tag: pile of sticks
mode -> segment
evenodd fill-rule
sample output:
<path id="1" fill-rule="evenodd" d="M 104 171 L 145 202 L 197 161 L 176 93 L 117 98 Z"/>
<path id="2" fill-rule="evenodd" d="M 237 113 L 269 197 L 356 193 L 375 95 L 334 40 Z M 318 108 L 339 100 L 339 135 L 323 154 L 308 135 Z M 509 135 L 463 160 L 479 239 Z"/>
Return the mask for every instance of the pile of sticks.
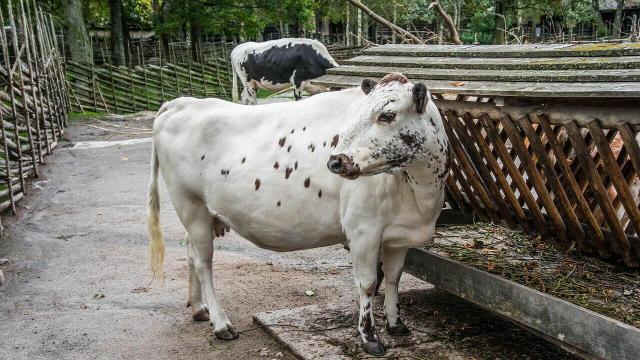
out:
<path id="1" fill-rule="evenodd" d="M 65 83 L 62 57 L 58 50 L 56 35 L 51 15 L 43 13 L 33 0 L 8 0 L 5 7 L 0 9 L 0 23 L 2 27 L 0 34 L 0 72 L 2 76 L 0 93 L 0 211 L 10 208 L 15 214 L 15 203 L 26 194 L 25 183 L 29 177 L 38 176 L 38 165 L 43 163 L 43 157 L 54 149 L 62 135 L 66 125 L 69 105 Z"/>

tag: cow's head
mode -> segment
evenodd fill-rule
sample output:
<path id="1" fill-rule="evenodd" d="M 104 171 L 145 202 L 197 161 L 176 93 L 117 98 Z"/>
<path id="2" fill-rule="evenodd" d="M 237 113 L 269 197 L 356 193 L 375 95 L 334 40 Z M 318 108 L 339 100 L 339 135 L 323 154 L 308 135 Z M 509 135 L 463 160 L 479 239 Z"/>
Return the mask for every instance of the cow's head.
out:
<path id="1" fill-rule="evenodd" d="M 431 119 L 433 111 L 425 111 L 429 100 L 429 93 L 425 85 L 421 83 L 413 84 L 401 73 L 392 73 L 387 75 L 377 84 L 371 80 L 364 80 L 361 87 L 367 95 L 360 107 L 352 124 L 344 133 L 340 134 L 338 144 L 327 164 L 330 171 L 349 179 L 355 179 L 361 176 L 369 176 L 381 173 L 395 173 L 418 161 L 426 160 L 430 153 L 427 145 L 429 138 L 435 134 L 436 126 L 442 126 L 440 118 Z"/>

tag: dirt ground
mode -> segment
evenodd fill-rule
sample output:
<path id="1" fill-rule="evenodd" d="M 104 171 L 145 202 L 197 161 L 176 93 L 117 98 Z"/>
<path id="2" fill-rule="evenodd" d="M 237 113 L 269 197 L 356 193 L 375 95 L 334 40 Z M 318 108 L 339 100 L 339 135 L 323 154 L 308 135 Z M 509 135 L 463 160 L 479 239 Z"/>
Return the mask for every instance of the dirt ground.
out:
<path id="1" fill-rule="evenodd" d="M 217 294 L 230 319 L 242 333 L 237 341 L 227 342 L 214 339 L 209 323 L 192 321 L 186 302 L 188 268 L 185 247 L 179 243 L 184 231 L 172 208 L 162 183 L 161 219 L 167 243 L 164 284 L 152 283 L 147 263 L 146 198 L 150 145 L 149 138 L 150 119 L 105 121 L 81 119 L 73 122 L 60 146 L 41 169 L 41 177 L 35 181 L 25 200 L 19 203 L 17 216 L 3 216 L 6 236 L 0 240 L 0 258 L 7 258 L 10 262 L 2 267 L 8 282 L 0 292 L 0 359 L 294 359 L 293 355 L 252 322 L 253 313 L 317 304 L 321 306 L 339 303 L 355 303 L 356 295 L 352 282 L 349 254 L 340 246 L 288 253 L 278 253 L 257 248 L 234 233 L 215 241 L 214 278 Z M 522 348 L 522 358 L 528 358 L 526 349 L 542 344 L 547 359 L 564 358 L 566 353 L 534 337 L 524 334 L 509 338 L 510 353 L 498 351 L 482 358 L 507 358 L 514 348 Z M 430 286 L 404 274 L 401 291 L 429 291 Z M 510 332 L 513 326 L 499 319 L 491 318 L 485 321 L 501 323 L 501 332 Z M 475 309 L 469 321 L 484 323 L 483 315 Z M 488 335 L 494 341 L 499 341 L 501 334 Z M 130 138 L 142 139 L 128 143 L 119 141 Z M 401 311 L 413 311 L 409 305 Z M 304 293 L 313 290 L 313 297 Z"/>

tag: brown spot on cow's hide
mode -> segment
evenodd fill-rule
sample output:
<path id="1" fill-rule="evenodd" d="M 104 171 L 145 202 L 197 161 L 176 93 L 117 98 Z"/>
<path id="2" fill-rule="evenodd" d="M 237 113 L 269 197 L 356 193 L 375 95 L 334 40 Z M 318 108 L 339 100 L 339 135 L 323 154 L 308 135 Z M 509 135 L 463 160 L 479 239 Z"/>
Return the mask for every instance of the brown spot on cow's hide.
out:
<path id="1" fill-rule="evenodd" d="M 304 182 L 305 189 L 306 187 L 307 189 L 310 185 L 310 178 L 306 178 Z"/>
<path id="2" fill-rule="evenodd" d="M 390 73 L 386 75 L 380 80 L 379 85 L 380 85 L 382 86 L 395 81 L 401 82 L 399 83 L 404 84 L 408 82 L 408 78 L 402 74 L 397 72 L 393 72 L 395 73 Z"/>
<path id="3" fill-rule="evenodd" d="M 260 187 L 261 183 L 259 179 L 256 179 L 255 182 L 255 190 L 257 191 Z"/>
<path id="4" fill-rule="evenodd" d="M 339 136 L 337 133 L 333 138 L 331 143 L 331 147 L 335 148 L 337 145 L 339 140 Z"/>
<path id="5" fill-rule="evenodd" d="M 290 151 L 292 147 L 290 144 L 287 149 L 287 152 L 291 152 Z"/>
<path id="6" fill-rule="evenodd" d="M 294 170 L 297 170 L 298 168 L 298 163 L 299 162 L 295 161 L 294 166 Z"/>
<path id="7" fill-rule="evenodd" d="M 322 194 L 322 193 L 321 189 L 318 193 L 318 197 L 321 198 Z"/>
<path id="8" fill-rule="evenodd" d="M 285 143 L 286 139 L 286 137 L 284 137 L 280 139 L 278 143 L 280 147 L 283 147 Z"/>
<path id="9" fill-rule="evenodd" d="M 282 206 L 281 205 L 281 201 L 278 201 L 277 204 L 278 207 Z"/>
<path id="10" fill-rule="evenodd" d="M 243 157 L 241 161 L 242 164 L 244 164 L 246 160 L 246 157 Z"/>
<path id="11" fill-rule="evenodd" d="M 285 179 L 288 179 L 291 174 L 293 170 L 294 169 L 292 169 L 288 167 L 287 167 L 285 171 Z"/>
<path id="12" fill-rule="evenodd" d="M 276 168 L 276 171 L 279 167 L 279 163 L 276 161 L 273 166 L 275 170 Z"/>

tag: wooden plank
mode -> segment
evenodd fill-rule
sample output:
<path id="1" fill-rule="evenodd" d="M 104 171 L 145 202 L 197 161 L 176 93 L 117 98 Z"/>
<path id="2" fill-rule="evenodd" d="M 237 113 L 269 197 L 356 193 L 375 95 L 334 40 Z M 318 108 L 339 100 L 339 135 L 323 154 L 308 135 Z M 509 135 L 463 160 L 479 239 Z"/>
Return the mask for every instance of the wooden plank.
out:
<path id="1" fill-rule="evenodd" d="M 613 69 L 591 70 L 497 70 L 475 69 L 458 69 L 454 71 L 450 69 L 406 67 L 400 69 L 396 66 L 361 66 L 343 65 L 326 70 L 327 74 L 381 78 L 389 73 L 400 71 L 410 79 L 421 80 L 477 81 L 500 82 L 626 82 L 635 82 L 640 81 L 640 69 Z"/>
<path id="2" fill-rule="evenodd" d="M 624 56 L 640 56 L 640 43 L 604 44 L 586 44 L 582 45 L 564 44 L 535 44 L 513 45 L 403 45 L 392 44 L 382 45 L 363 50 L 363 54 L 373 55 L 416 56 L 444 56 L 497 58 L 506 57 L 524 57 L 528 58 L 535 57 L 566 57 L 570 56 L 583 57 Z"/>
<path id="3" fill-rule="evenodd" d="M 462 84 L 446 80 L 422 80 L 432 93 L 443 94 L 460 94 L 474 96 L 512 96 L 546 98 L 640 98 L 640 82 L 618 82 L 614 83 L 600 82 L 565 83 L 543 82 L 532 83 L 522 82 L 504 82 L 466 81 Z M 359 86 L 364 78 L 371 78 L 379 82 L 379 77 L 336 75 L 327 74 L 311 81 L 312 84 L 335 88 L 341 88 Z"/>
<path id="4" fill-rule="evenodd" d="M 402 68 L 433 68 L 466 69 L 505 70 L 571 70 L 618 69 L 640 69 L 640 56 L 610 57 L 572 57 L 550 58 L 474 58 L 452 57 L 424 57 L 390 56 L 362 55 L 346 60 L 339 61 L 341 65 L 375 66 L 393 66 L 401 69 L 397 69 L 402 72 Z"/>
<path id="5" fill-rule="evenodd" d="M 409 249 L 404 270 L 410 274 L 464 299 L 503 316 L 547 339 L 585 358 L 627 360 L 635 360 L 640 352 L 640 329 L 583 308 L 563 300 L 450 259 L 422 249 Z"/>

